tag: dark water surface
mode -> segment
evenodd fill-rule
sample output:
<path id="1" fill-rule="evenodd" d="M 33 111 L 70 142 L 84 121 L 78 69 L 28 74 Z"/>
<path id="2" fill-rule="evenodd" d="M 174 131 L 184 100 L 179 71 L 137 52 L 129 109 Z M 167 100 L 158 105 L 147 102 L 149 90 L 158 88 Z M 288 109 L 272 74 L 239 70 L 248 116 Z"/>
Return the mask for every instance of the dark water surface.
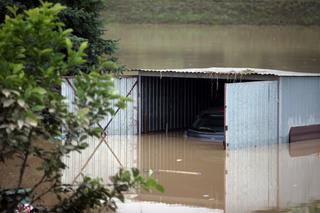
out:
<path id="1" fill-rule="evenodd" d="M 196 25 L 173 25 L 131 24 L 114 24 L 107 27 L 106 38 L 120 39 L 120 50 L 118 55 L 121 62 L 129 68 L 180 68 L 221 67 L 243 67 L 266 68 L 307 72 L 320 72 L 320 27 L 290 26 L 218 26 Z"/>

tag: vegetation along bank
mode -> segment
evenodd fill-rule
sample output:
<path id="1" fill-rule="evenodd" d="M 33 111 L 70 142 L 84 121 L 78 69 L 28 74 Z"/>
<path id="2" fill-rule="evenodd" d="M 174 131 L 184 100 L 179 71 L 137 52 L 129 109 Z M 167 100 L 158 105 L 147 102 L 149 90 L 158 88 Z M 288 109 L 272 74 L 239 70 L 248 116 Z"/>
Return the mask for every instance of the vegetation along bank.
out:
<path id="1" fill-rule="evenodd" d="M 227 0 L 108 0 L 106 9 L 103 15 L 107 18 L 108 22 L 119 23 L 162 23 L 185 24 L 229 24 L 278 25 L 320 25 L 320 0 L 239 0 L 235 1 Z"/>

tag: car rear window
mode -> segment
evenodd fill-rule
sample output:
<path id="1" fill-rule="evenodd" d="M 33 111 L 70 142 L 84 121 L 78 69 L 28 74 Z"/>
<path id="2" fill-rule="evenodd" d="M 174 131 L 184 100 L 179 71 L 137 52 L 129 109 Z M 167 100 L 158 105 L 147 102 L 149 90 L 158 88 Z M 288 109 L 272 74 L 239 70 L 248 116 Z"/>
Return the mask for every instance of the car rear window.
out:
<path id="1" fill-rule="evenodd" d="M 192 129 L 200 131 L 207 131 L 212 132 L 223 131 L 224 121 L 224 116 L 219 114 L 203 114 L 201 117 L 196 120 L 192 126 Z"/>

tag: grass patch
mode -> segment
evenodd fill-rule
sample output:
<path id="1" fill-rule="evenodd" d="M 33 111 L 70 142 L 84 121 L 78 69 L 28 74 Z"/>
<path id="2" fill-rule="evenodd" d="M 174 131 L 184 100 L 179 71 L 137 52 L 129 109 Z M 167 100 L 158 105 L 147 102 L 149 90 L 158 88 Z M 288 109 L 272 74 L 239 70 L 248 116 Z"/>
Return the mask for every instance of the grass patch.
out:
<path id="1" fill-rule="evenodd" d="M 106 9 L 104 15 L 107 21 L 115 23 L 167 23 L 190 24 L 234 24 L 273 25 L 320 25 L 320 0 L 278 0 L 262 1 L 240 0 L 236 1 L 214 0 L 108 0 Z"/>

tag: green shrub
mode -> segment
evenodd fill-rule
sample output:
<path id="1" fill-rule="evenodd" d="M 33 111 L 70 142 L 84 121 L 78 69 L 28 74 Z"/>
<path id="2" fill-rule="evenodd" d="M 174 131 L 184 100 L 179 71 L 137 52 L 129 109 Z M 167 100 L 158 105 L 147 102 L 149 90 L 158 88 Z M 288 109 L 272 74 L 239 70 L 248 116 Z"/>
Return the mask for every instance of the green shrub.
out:
<path id="1" fill-rule="evenodd" d="M 0 192 L 0 211 L 7 210 L 11 211 L 24 199 L 30 194 L 31 204 L 38 200 L 47 193 L 53 192 L 60 196 L 67 187 L 61 183 L 62 170 L 66 168 L 62 157 L 76 151 L 80 152 L 87 147 L 86 138 L 90 136 L 101 137 L 102 130 L 93 126 L 107 115 L 112 115 L 114 112 L 111 106 L 111 101 L 117 102 L 117 106 L 121 108 L 125 107 L 127 99 L 116 93 L 111 74 L 105 74 L 116 66 L 112 61 L 101 61 L 94 66 L 88 67 L 89 73 L 79 73 L 75 76 L 74 85 L 76 91 L 75 108 L 73 112 L 68 111 L 66 101 L 60 92 L 62 77 L 87 61 L 85 51 L 89 43 L 82 41 L 77 49 L 70 39 L 72 30 L 65 27 L 58 17 L 65 7 L 59 4 L 43 3 L 41 7 L 30 9 L 18 14 L 15 7 L 9 8 L 12 16 L 6 16 L 4 23 L 0 29 L 0 160 L 5 163 L 9 158 L 21 158 L 21 165 L 16 187 L 12 189 L 15 193 L 8 200 L 7 193 Z M 83 209 L 104 206 L 115 209 L 113 198 L 118 198 L 123 201 L 123 193 L 137 184 L 148 188 L 155 187 L 161 190 L 161 186 L 152 179 L 144 180 L 139 174 L 138 170 L 134 169 L 132 171 L 122 170 L 112 179 L 113 185 L 106 187 L 98 180 L 85 177 L 84 182 L 55 208 L 66 208 L 78 212 Z M 27 163 L 30 156 L 36 157 L 43 163 L 39 168 L 44 174 L 28 192 L 23 195 L 19 194 L 28 164 Z M 33 193 L 44 183 L 50 184 L 46 191 L 40 194 Z M 62 134 L 62 128 L 66 137 L 65 143 L 55 142 L 54 138 Z M 34 141 L 48 141 L 52 147 L 48 150 Z M 73 191 L 73 185 L 68 187 Z"/>

